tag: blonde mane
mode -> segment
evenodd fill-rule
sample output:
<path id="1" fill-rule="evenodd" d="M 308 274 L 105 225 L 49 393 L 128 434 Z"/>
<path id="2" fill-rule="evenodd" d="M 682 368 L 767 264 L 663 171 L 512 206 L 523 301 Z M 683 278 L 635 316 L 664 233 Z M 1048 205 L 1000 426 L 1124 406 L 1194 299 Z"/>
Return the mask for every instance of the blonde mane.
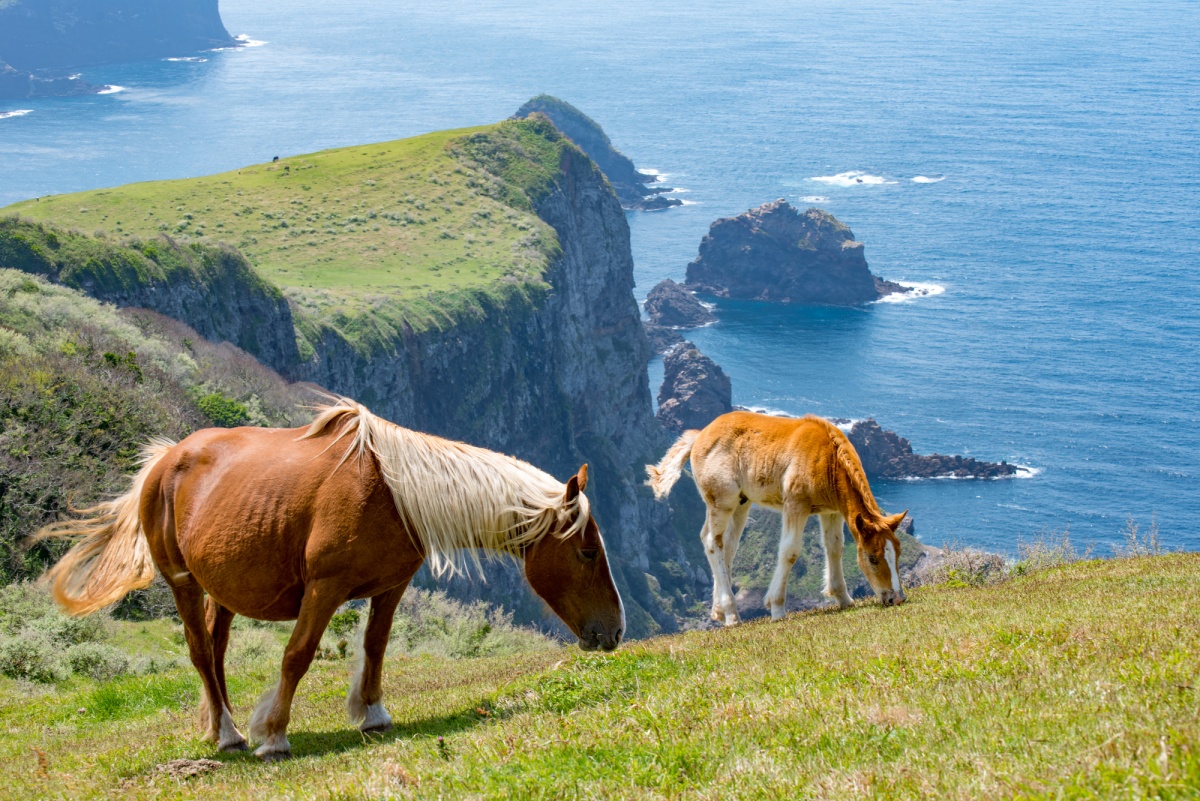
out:
<path id="1" fill-rule="evenodd" d="M 518 555 L 523 548 L 554 532 L 562 539 L 583 531 L 591 514 L 588 499 L 581 493 L 569 504 L 564 504 L 566 487 L 548 474 L 521 460 L 485 449 L 409 430 L 374 415 L 365 406 L 344 397 L 335 403 L 319 408 L 319 413 L 301 439 L 313 438 L 341 427 L 330 447 L 347 435 L 353 436 L 338 468 L 352 455 L 361 461 L 369 451 L 377 459 L 400 516 L 421 545 L 434 575 L 468 573 L 470 564 L 483 576 L 480 549 L 491 555 Z"/>
<path id="2" fill-rule="evenodd" d="M 845 471 L 851 484 L 860 495 L 863 505 L 867 509 L 877 518 L 884 516 L 874 496 L 854 446 L 842 430 L 827 420 L 815 415 L 807 415 L 806 419 L 820 422 L 824 427 L 835 447 L 837 464 Z"/>

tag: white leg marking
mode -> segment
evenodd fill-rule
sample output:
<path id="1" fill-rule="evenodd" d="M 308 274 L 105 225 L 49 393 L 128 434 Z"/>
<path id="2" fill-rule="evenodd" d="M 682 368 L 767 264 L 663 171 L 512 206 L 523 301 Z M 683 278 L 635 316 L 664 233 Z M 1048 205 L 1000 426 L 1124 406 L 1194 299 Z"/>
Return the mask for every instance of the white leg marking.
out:
<path id="1" fill-rule="evenodd" d="M 808 516 L 789 515 L 785 512 L 783 519 L 776 568 L 770 585 L 764 600 L 764 604 L 770 612 L 773 620 L 782 619 L 786 614 L 786 585 L 793 566 L 799 556 L 802 540 L 802 533 Z"/>
<path id="2" fill-rule="evenodd" d="M 367 714 L 367 708 L 362 699 L 362 678 L 364 666 L 360 660 L 351 682 L 347 697 L 347 710 L 350 723 L 357 724 L 363 721 Z"/>
<path id="3" fill-rule="evenodd" d="M 844 542 L 842 530 L 842 517 L 838 514 L 824 514 L 819 516 L 822 534 L 822 540 L 826 558 L 825 573 L 825 587 L 824 594 L 832 598 L 842 607 L 852 606 L 853 602 L 848 593 L 844 578 L 842 561 L 844 550 Z"/>
<path id="4" fill-rule="evenodd" d="M 204 739 L 210 742 L 218 742 L 219 736 L 216 728 L 213 724 L 214 718 L 212 704 L 205 687 L 202 682 L 200 699 L 198 710 L 199 723 L 200 727 L 204 732 Z"/>
<path id="5" fill-rule="evenodd" d="M 259 742 L 266 742 L 268 738 L 268 732 L 266 726 L 266 720 L 274 704 L 278 689 L 278 684 L 262 696 L 251 717 L 248 729 L 252 738 Z"/>
<path id="6" fill-rule="evenodd" d="M 254 751 L 255 755 L 268 761 L 289 756 L 291 752 L 290 745 L 285 734 L 279 733 L 268 738 L 259 748 Z"/>
<path id="7" fill-rule="evenodd" d="M 724 530 L 729 521 L 729 514 L 709 507 L 703 535 L 703 542 L 714 580 L 713 610 L 712 618 L 720 622 L 719 616 L 723 616 L 725 626 L 737 625 L 739 621 L 731 586 L 731 582 L 725 562 L 723 542 L 721 548 L 717 545 L 715 532 Z"/>
<path id="8" fill-rule="evenodd" d="M 230 710 L 226 706 L 222 711 L 219 733 L 218 749 L 222 751 L 239 750 L 244 750 L 247 746 L 245 738 L 235 726 Z"/>
<path id="9" fill-rule="evenodd" d="M 392 724 L 392 719 L 390 715 L 386 710 L 381 702 L 377 702 L 367 707 L 365 716 L 359 728 L 362 732 L 375 731 L 382 731 L 391 728 Z"/>

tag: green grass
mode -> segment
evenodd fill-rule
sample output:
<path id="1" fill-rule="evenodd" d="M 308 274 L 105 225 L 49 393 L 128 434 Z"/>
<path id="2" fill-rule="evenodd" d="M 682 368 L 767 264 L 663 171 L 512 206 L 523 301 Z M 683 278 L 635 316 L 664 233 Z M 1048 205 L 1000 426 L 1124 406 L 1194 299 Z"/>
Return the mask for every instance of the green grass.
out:
<path id="1" fill-rule="evenodd" d="M 556 234 L 533 213 L 534 204 L 551 190 L 564 151 L 574 147 L 545 122 L 529 120 L 429 134 L 403 140 L 328 150 L 205 177 L 142 183 L 21 202 L 5 209 L 25 217 L 120 240 L 146 240 L 163 235 L 187 242 L 230 244 L 246 255 L 262 276 L 285 291 L 304 313 L 342 329 L 355 327 L 354 319 L 388 307 L 418 329 L 437 322 L 438 316 L 463 310 L 473 292 L 491 293 L 514 283 L 537 283 L 558 249 Z"/>
<path id="2" fill-rule="evenodd" d="M 125 678 L 104 686 L 78 682 L 30 696 L 27 686 L 0 681 L 0 793 L 13 797 L 246 798 L 528 797 L 533 798 L 1009 798 L 1200 798 L 1198 691 L 1200 687 L 1200 554 L 1174 555 L 1068 564 L 988 587 L 918 587 L 903 607 L 886 610 L 869 601 L 843 612 L 813 612 L 729 629 L 655 638 L 601 656 L 560 649 L 483 659 L 389 658 L 385 698 L 397 724 L 389 733 L 364 737 L 344 723 L 341 705 L 350 666 L 344 661 L 318 661 L 300 688 L 290 730 L 295 759 L 267 766 L 248 755 L 219 755 L 223 768 L 200 778 L 177 780 L 154 775 L 155 766 L 174 758 L 215 756 L 193 728 L 197 680 L 183 669 L 156 676 L 149 687 Z M 237 720 L 276 678 L 277 666 L 264 660 L 240 667 L 232 678 Z"/>

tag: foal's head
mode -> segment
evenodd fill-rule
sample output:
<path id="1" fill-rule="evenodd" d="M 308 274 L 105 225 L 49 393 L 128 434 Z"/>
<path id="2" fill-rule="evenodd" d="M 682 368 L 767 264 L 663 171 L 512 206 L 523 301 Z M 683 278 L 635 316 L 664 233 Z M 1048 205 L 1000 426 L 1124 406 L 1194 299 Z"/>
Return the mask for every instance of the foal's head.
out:
<path id="1" fill-rule="evenodd" d="M 565 537 L 557 536 L 574 522 L 566 519 L 558 530 L 543 537 L 528 548 L 525 554 L 525 570 L 528 581 L 537 594 L 547 603 L 579 639 L 580 647 L 586 650 L 614 650 L 619 643 L 625 631 L 624 611 L 610 571 L 602 537 L 591 515 L 580 530 Z M 574 502 L 587 484 L 586 464 L 567 484 L 563 504 L 564 509 L 578 506 Z"/>
<path id="2" fill-rule="evenodd" d="M 895 533 L 908 511 L 892 516 L 879 515 L 872 520 L 861 514 L 856 515 L 854 530 L 857 547 L 857 561 L 883 606 L 899 605 L 906 600 L 901 584 L 899 570 L 900 543 Z"/>

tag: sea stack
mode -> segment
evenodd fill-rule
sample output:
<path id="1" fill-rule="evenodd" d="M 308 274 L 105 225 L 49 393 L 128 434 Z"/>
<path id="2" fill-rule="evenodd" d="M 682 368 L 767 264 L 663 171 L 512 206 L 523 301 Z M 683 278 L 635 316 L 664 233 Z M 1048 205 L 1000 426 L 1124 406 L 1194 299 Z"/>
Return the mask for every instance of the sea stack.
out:
<path id="1" fill-rule="evenodd" d="M 698 257 L 687 266 L 686 280 L 688 288 L 720 297 L 818 305 L 851 306 L 865 304 L 889 294 L 907 291 L 905 287 L 872 275 L 866 262 L 863 244 L 855 240 L 851 230 L 829 213 L 813 207 L 802 213 L 781 198 L 735 217 L 716 220 L 701 243 Z"/>

